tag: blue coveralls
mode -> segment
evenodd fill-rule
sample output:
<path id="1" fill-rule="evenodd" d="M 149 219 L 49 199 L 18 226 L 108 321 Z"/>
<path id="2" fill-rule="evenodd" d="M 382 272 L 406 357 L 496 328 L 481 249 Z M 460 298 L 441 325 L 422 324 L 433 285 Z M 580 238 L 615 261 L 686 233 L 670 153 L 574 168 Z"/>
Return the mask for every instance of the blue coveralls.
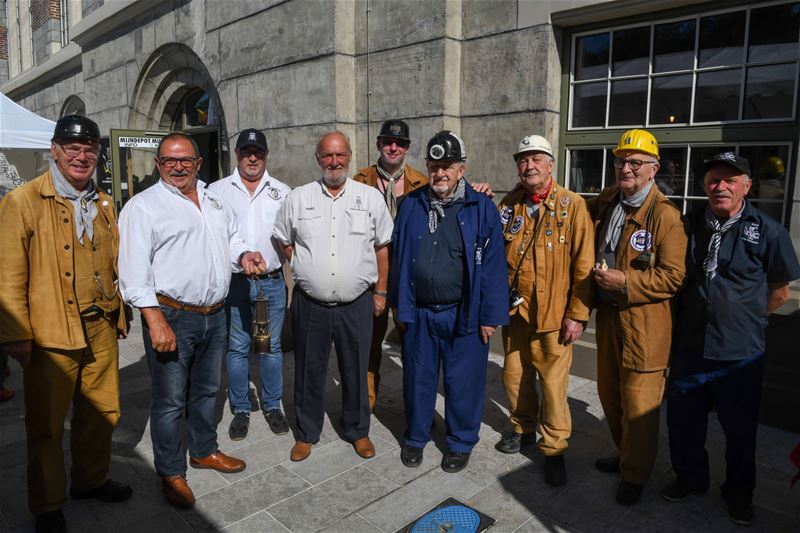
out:
<path id="1" fill-rule="evenodd" d="M 719 249 L 717 275 L 709 281 L 703 267 L 711 234 L 705 225 L 705 203 L 689 215 L 690 234 L 687 255 L 687 285 L 678 297 L 678 313 L 672 348 L 672 356 L 667 398 L 667 419 L 672 467 L 678 478 L 698 492 L 704 492 L 710 485 L 709 461 L 705 446 L 708 414 L 713 406 L 726 437 L 726 480 L 724 488 L 729 498 L 750 500 L 755 484 L 755 448 L 764 364 L 765 337 L 768 284 L 786 282 L 800 278 L 800 268 L 788 232 L 777 222 L 748 203 L 744 206 L 740 221 L 723 235 Z"/>
<path id="2" fill-rule="evenodd" d="M 445 395 L 445 418 L 448 450 L 455 452 L 469 453 L 477 442 L 483 408 L 489 345 L 481 343 L 479 326 L 507 325 L 509 320 L 507 273 L 499 212 L 491 200 L 466 185 L 464 206 L 457 215 L 463 243 L 465 276 L 461 303 L 443 310 L 416 305 L 415 264 L 423 235 L 428 232 L 428 215 L 430 207 L 427 186 L 410 193 L 402 204 L 395 222 L 392 244 L 390 301 L 397 314 L 395 318 L 407 326 L 403 342 L 404 397 L 407 428 L 404 441 L 406 445 L 423 448 L 430 439 L 430 429 L 434 411 L 440 359 L 443 363 Z"/>

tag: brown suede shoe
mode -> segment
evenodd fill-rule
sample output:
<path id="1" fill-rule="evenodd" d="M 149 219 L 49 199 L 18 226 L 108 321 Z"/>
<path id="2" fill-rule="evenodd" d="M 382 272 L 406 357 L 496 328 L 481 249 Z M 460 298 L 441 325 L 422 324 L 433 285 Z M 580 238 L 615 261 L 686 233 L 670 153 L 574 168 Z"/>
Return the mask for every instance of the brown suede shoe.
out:
<path id="1" fill-rule="evenodd" d="M 193 493 L 186 480 L 185 475 L 175 475 L 162 477 L 162 489 L 167 502 L 178 508 L 185 509 L 189 509 L 193 507 L 195 503 L 195 498 Z"/>
<path id="2" fill-rule="evenodd" d="M 301 461 L 305 459 L 310 455 L 311 451 L 312 444 L 308 442 L 296 441 L 294 445 L 291 450 L 290 457 L 291 461 L 297 462 Z"/>
<path id="3" fill-rule="evenodd" d="M 246 463 L 239 459 L 229 456 L 218 450 L 217 452 L 213 453 L 206 457 L 200 458 L 190 458 L 190 464 L 193 468 L 202 469 L 212 469 L 224 473 L 235 473 L 243 471 L 246 467 Z"/>
<path id="4" fill-rule="evenodd" d="M 375 456 L 375 450 L 374 446 L 369 437 L 364 437 L 352 443 L 357 454 L 363 458 L 371 458 Z"/>

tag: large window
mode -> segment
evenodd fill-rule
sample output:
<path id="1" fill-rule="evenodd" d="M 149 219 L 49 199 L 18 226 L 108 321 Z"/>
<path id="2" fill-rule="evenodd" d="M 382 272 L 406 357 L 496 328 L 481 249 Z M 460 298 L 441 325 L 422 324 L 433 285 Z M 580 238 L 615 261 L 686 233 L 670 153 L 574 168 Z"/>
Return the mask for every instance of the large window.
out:
<path id="1" fill-rule="evenodd" d="M 573 58 L 570 79 L 570 102 L 569 129 L 582 129 L 637 126 L 668 126 L 794 119 L 798 79 L 798 39 L 800 35 L 800 2 L 753 6 L 605 30 L 580 33 L 573 36 Z"/>
<path id="2" fill-rule="evenodd" d="M 794 239 L 800 243 L 800 208 L 795 193 L 798 143 L 798 87 L 800 75 L 800 1 L 773 0 L 732 6 L 728 1 L 718 10 L 711 4 L 690 6 L 661 16 L 656 12 L 622 21 L 617 25 L 576 28 L 572 33 L 565 33 L 569 62 L 564 64 L 560 168 L 562 183 L 589 198 L 615 182 L 612 149 L 625 129 L 645 128 L 657 137 L 661 154 L 660 169 L 656 179 L 657 186 L 685 212 L 704 199 L 702 160 L 722 151 L 732 150 L 749 159 L 754 183 L 748 198 L 760 209 L 790 227 Z"/>

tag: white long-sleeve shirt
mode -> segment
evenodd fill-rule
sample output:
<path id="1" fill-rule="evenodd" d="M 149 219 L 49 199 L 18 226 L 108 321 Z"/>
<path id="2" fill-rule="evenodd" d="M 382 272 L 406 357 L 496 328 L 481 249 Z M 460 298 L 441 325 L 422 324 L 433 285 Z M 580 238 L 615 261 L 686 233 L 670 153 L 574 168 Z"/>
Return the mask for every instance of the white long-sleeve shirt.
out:
<path id="1" fill-rule="evenodd" d="M 125 206 L 120 215 L 119 281 L 124 301 L 135 307 L 158 307 L 157 294 L 162 294 L 184 303 L 201 306 L 209 306 L 223 301 L 227 295 L 232 269 L 247 246 L 239 236 L 233 213 L 216 194 L 204 188 L 204 183 L 198 180 L 196 185 L 200 209 L 176 188 L 160 180 L 157 184 L 134 196 Z"/>
<path id="2" fill-rule="evenodd" d="M 283 260 L 283 256 L 277 252 L 276 248 L 271 238 L 272 230 L 276 215 L 284 200 L 291 191 L 289 186 L 270 176 L 266 170 L 252 197 L 236 169 L 232 175 L 209 185 L 208 189 L 217 194 L 224 204 L 232 210 L 238 225 L 239 233 L 251 251 L 259 251 L 267 263 L 267 272 L 273 271 L 281 267 Z"/>

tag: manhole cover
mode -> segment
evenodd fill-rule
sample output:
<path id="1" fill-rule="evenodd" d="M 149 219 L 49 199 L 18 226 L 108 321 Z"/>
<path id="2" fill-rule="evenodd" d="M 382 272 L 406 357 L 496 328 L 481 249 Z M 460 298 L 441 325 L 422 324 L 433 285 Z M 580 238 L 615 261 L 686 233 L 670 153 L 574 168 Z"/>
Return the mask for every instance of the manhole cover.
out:
<path id="1" fill-rule="evenodd" d="M 397 533 L 476 533 L 484 531 L 495 523 L 494 519 L 467 506 L 453 498 L 449 498 L 428 512 L 401 529 Z"/>

